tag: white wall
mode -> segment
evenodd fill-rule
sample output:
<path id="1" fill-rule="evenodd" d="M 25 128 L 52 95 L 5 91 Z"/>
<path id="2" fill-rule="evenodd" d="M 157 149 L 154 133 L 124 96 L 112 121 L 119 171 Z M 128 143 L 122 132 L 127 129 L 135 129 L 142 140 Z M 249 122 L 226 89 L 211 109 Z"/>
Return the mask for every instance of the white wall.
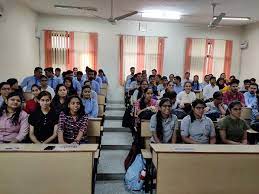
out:
<path id="1" fill-rule="evenodd" d="M 147 32 L 144 33 L 137 30 L 139 22 L 126 20 L 118 22 L 118 25 L 112 25 L 105 21 L 100 20 L 88 19 L 81 17 L 55 16 L 40 15 L 38 24 L 39 30 L 49 29 L 50 30 L 63 30 L 72 31 L 95 32 L 99 32 L 98 58 L 98 62 L 108 76 L 111 86 L 109 90 L 113 92 L 108 94 L 109 99 L 114 100 L 122 100 L 122 88 L 119 84 L 118 78 L 119 64 L 119 50 L 118 34 L 140 35 L 149 36 L 164 36 L 168 37 L 166 40 L 165 51 L 164 70 L 164 74 L 167 75 L 174 73 L 179 75 L 183 75 L 183 70 L 185 47 L 185 37 L 203 38 L 226 39 L 233 40 L 234 44 L 233 53 L 233 59 L 231 71 L 232 74 L 236 74 L 239 72 L 240 56 L 240 52 L 239 48 L 241 32 L 240 28 L 208 30 L 207 27 L 201 28 L 190 28 L 183 24 L 171 23 L 145 22 L 147 23 Z M 44 54 L 42 46 L 41 49 L 41 64 L 44 64 Z"/>
<path id="2" fill-rule="evenodd" d="M 258 81 L 259 79 L 259 31 L 259 23 L 254 23 L 256 24 L 251 24 L 245 27 L 242 35 L 242 41 L 246 41 L 250 42 L 247 44 L 249 44 L 247 49 L 242 50 L 241 61 L 241 68 L 240 70 L 241 72 L 240 76 L 242 80 L 245 79 L 255 77 Z"/>
<path id="3" fill-rule="evenodd" d="M 1 74 L 0 81 L 6 81 L 9 77 L 14 77 L 19 79 L 25 76 L 25 75 L 32 74 L 35 66 L 39 65 L 39 45 L 35 37 L 35 32 L 37 19 L 37 15 L 32 11 L 24 5 L 19 3 L 15 0 L 0 0 L 0 5 L 4 6 L 4 16 L 0 18 L 0 60 Z"/>

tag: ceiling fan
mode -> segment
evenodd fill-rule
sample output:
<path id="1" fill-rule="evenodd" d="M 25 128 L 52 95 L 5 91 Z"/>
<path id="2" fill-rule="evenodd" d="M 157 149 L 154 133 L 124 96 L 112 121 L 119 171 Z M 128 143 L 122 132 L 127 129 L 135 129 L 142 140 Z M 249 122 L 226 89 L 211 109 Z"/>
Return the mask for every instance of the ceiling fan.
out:
<path id="1" fill-rule="evenodd" d="M 218 27 L 219 23 L 222 21 L 223 17 L 227 16 L 226 15 L 226 13 L 221 12 L 223 13 L 221 13 L 217 16 L 215 16 L 215 9 L 218 4 L 216 3 L 212 3 L 211 6 L 212 4 L 213 12 L 212 19 L 208 26 L 208 27 L 213 29 L 217 27 Z"/>

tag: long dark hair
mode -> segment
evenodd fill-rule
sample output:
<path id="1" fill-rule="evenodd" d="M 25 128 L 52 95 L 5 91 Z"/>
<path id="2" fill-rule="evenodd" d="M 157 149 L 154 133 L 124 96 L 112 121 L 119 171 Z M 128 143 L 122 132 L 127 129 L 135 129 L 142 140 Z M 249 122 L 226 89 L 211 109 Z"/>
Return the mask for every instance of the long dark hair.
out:
<path id="1" fill-rule="evenodd" d="M 67 80 L 71 82 L 71 85 L 68 89 L 67 87 L 68 93 L 68 95 L 72 95 L 76 94 L 76 91 L 73 86 L 73 81 L 71 77 L 67 77 L 63 79 L 65 80 L 63 82 L 65 86 L 65 83 Z"/>
<path id="2" fill-rule="evenodd" d="M 99 75 L 101 73 L 103 73 L 103 77 L 104 76 L 106 76 L 104 73 L 105 72 L 101 69 L 98 70 Z"/>
<path id="3" fill-rule="evenodd" d="M 140 83 L 140 87 L 138 88 L 138 92 L 137 99 L 140 99 L 143 95 L 143 91 L 141 87 L 141 86 L 143 83 L 144 82 L 149 83 L 145 80 L 142 80 Z"/>
<path id="4" fill-rule="evenodd" d="M 234 106 L 239 105 L 242 107 L 242 105 L 240 101 L 236 100 L 232 101 L 228 106 L 228 108 L 226 112 L 226 115 L 230 115 L 230 111 L 233 107 L 234 109 Z"/>
<path id="5" fill-rule="evenodd" d="M 152 88 L 151 88 L 147 87 L 149 88 L 145 88 L 143 93 L 144 95 L 143 94 L 140 100 L 140 110 L 141 110 L 147 107 L 147 104 L 145 102 L 145 93 L 150 89 L 152 90 Z"/>
<path id="6" fill-rule="evenodd" d="M 199 104 L 201 104 L 205 106 L 206 108 L 206 104 L 203 100 L 199 99 L 197 99 L 192 102 L 192 107 L 194 108 Z M 195 114 L 194 116 L 194 112 L 195 111 L 191 110 L 190 115 L 191 119 L 191 123 L 195 121 L 196 119 Z"/>
<path id="7" fill-rule="evenodd" d="M 55 91 L 55 95 L 52 101 L 56 102 L 59 101 L 60 97 L 58 94 L 58 92 L 60 88 L 61 87 L 65 87 L 66 88 L 64 84 L 58 84 L 56 87 Z"/>
<path id="8" fill-rule="evenodd" d="M 198 90 L 200 89 L 199 85 L 200 85 L 198 80 L 196 81 L 193 80 L 191 84 L 193 89 Z M 200 76 L 196 75 L 193 77 L 197 77 L 200 78 L 198 77 Z M 196 86 L 195 84 L 196 82 Z M 194 87 L 195 87 L 195 88 L 194 89 Z"/>
<path id="9" fill-rule="evenodd" d="M 22 106 L 20 105 L 14 112 L 14 113 L 11 118 L 11 120 L 12 124 L 16 126 L 18 123 L 20 114 L 22 110 Z M 4 112 L 8 113 L 7 107 L 8 107 L 5 101 L 2 106 L 0 108 L 0 117 L 3 116 Z M 22 102 L 22 98 L 20 94 L 21 93 L 16 92 L 12 92 L 7 96 L 7 100 L 12 97 L 17 96 L 20 98 L 21 104 Z"/>
<path id="10" fill-rule="evenodd" d="M 74 98 L 78 99 L 80 104 L 80 108 L 77 113 L 78 119 L 79 121 L 85 114 L 84 106 L 81 99 L 81 98 L 76 95 L 75 95 L 68 97 L 68 98 L 66 102 L 66 105 L 64 111 L 64 112 L 66 115 L 70 115 L 70 108 L 68 106 L 72 99 Z"/>
<path id="11" fill-rule="evenodd" d="M 163 142 L 163 133 L 162 118 L 163 120 L 161 110 L 158 110 L 157 114 L 156 115 L 157 123 L 156 128 L 156 132 L 157 136 L 161 142 L 162 140 Z M 161 107 L 165 102 L 169 102 L 172 106 L 172 103 L 170 99 L 168 98 L 162 98 L 160 102 L 159 101 L 159 105 L 160 109 Z"/>

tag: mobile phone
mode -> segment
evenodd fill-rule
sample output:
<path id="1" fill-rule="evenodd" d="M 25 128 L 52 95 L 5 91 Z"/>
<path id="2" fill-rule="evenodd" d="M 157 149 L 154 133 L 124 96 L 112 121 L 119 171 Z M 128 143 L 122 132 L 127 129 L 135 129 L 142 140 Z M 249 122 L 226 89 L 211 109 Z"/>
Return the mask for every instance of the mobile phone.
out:
<path id="1" fill-rule="evenodd" d="M 52 150 L 56 147 L 54 146 L 48 146 L 43 149 L 45 150 Z"/>

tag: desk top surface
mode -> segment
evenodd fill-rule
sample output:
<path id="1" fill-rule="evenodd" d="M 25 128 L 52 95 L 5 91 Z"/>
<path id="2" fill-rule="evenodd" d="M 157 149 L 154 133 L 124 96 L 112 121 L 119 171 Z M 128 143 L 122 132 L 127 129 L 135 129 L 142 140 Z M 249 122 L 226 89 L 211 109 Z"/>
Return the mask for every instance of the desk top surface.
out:
<path id="1" fill-rule="evenodd" d="M 0 146 L 0 152 L 95 152 L 98 148 L 98 144 L 83 144 L 79 145 L 75 144 L 3 144 L 1 145 Z M 43 150 L 47 147 L 48 147 L 52 150 Z"/>
<path id="2" fill-rule="evenodd" d="M 157 153 L 240 153 L 244 154 L 247 153 L 254 154 L 258 154 L 259 152 L 259 145 L 212 145 L 208 144 L 204 145 L 179 144 L 151 144 L 151 148 Z"/>

